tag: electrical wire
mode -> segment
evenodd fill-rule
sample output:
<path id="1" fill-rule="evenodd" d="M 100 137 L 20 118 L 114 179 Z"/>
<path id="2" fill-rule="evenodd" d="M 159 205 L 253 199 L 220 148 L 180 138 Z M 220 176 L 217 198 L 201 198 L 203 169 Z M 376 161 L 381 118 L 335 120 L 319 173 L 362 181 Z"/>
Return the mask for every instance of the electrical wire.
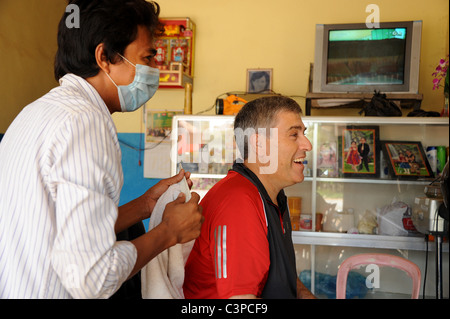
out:
<path id="1" fill-rule="evenodd" d="M 226 92 L 221 94 L 216 97 L 215 101 L 219 98 L 224 95 L 230 96 L 231 95 L 239 95 L 258 94 L 264 94 L 283 95 L 279 93 L 272 90 L 263 90 L 259 92 L 234 91 Z M 215 108 L 216 104 L 214 103 L 213 105 L 206 109 L 195 113 L 195 115 L 197 115 L 205 113 Z M 285 95 L 291 98 L 306 98 L 306 96 L 300 95 Z"/>
<path id="2" fill-rule="evenodd" d="M 225 95 L 229 96 L 234 94 L 235 95 L 242 94 L 246 94 L 246 92 L 240 91 L 233 91 L 231 92 L 226 92 L 221 94 L 216 97 L 214 101 L 215 101 L 222 96 Z M 215 108 L 216 104 L 215 102 L 214 104 L 207 109 L 201 111 L 194 114 L 197 115 L 202 114 L 207 112 Z"/>
<path id="3" fill-rule="evenodd" d="M 171 130 L 159 141 L 159 142 L 150 146 L 142 148 L 142 139 L 140 138 L 138 148 L 118 138 L 120 144 L 124 145 L 124 146 L 139 152 L 154 149 L 163 142 L 166 138 L 170 136 Z M 226 92 L 221 94 L 216 97 L 215 101 L 219 98 L 224 95 L 230 96 L 231 95 L 235 95 L 258 94 L 268 94 L 283 95 L 272 90 L 262 90 L 264 91 L 257 92 L 235 91 Z M 195 113 L 195 115 L 200 115 L 212 110 L 216 107 L 216 102 L 213 105 L 206 109 Z M 291 98 L 295 97 L 306 98 L 305 96 L 299 95 L 290 95 Z M 141 165 L 140 154 L 139 155 L 139 166 Z M 142 122 L 141 124 L 141 135 L 142 133 Z"/>
<path id="4" fill-rule="evenodd" d="M 439 181 L 440 180 L 442 176 L 439 176 L 436 178 L 432 181 L 431 181 L 429 185 L 431 185 L 437 181 Z"/>
<path id="5" fill-rule="evenodd" d="M 434 234 L 436 246 L 436 252 L 435 250 L 436 258 L 436 270 L 435 270 L 437 275 L 436 278 L 436 299 L 442 299 L 442 259 L 441 255 L 442 251 L 442 246 L 439 246 L 442 244 L 440 236 L 442 236 L 440 231 L 439 230 L 439 208 L 437 208 L 434 215 L 432 229 L 433 229 L 435 233 Z"/>
<path id="6" fill-rule="evenodd" d="M 206 109 L 195 114 L 196 115 L 202 114 L 207 112 L 215 108 L 216 105 L 215 104 L 213 105 L 207 109 Z"/>
<path id="7" fill-rule="evenodd" d="M 427 234 L 425 235 L 426 247 L 425 264 L 424 275 L 423 286 L 422 299 L 425 299 L 425 290 L 427 277 L 428 259 L 429 245 L 428 247 L 429 241 L 429 234 Z"/>
<path id="8" fill-rule="evenodd" d="M 141 151 L 150 150 L 155 148 L 163 142 L 166 138 L 170 136 L 171 132 L 171 129 L 160 141 L 155 144 L 148 147 L 141 148 L 139 145 L 139 147 L 135 147 L 119 139 L 119 143 L 120 143 L 125 146 L 136 151 Z"/>

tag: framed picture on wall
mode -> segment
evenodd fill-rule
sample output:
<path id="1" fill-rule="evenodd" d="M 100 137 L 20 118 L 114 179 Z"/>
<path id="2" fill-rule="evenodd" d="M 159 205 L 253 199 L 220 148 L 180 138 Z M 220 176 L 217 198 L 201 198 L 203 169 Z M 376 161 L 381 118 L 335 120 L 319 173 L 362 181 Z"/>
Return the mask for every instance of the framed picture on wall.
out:
<path id="1" fill-rule="evenodd" d="M 339 177 L 338 154 L 337 145 L 336 141 L 328 141 L 320 144 L 320 145 L 317 151 L 318 155 L 317 160 L 317 177 Z"/>
<path id="2" fill-rule="evenodd" d="M 170 177 L 171 169 L 171 161 L 164 161 L 160 158 L 170 158 L 171 142 L 172 119 L 175 115 L 182 114 L 182 111 L 175 110 L 171 111 L 165 110 L 164 111 L 152 110 L 146 108 L 144 112 L 145 116 L 145 126 L 146 130 L 145 135 L 144 162 L 144 178 L 165 178 Z"/>
<path id="3" fill-rule="evenodd" d="M 344 177 L 350 177 L 379 178 L 380 173 L 379 126 L 348 126 L 344 128 L 343 127 L 341 149 L 341 168 Z"/>
<path id="4" fill-rule="evenodd" d="M 421 143 L 417 141 L 381 141 L 384 155 L 388 164 L 389 170 L 392 176 L 401 179 L 433 178 L 434 174 L 428 161 Z"/>
<path id="5" fill-rule="evenodd" d="M 247 76 L 246 93 L 270 93 L 272 90 L 272 79 L 273 69 L 247 69 Z"/>
<path id="6" fill-rule="evenodd" d="M 172 119 L 174 116 L 182 114 L 182 111 L 176 110 L 171 111 L 166 110 L 162 111 L 147 109 L 145 111 L 146 137 L 145 141 L 149 143 L 153 142 L 158 144 L 163 143 L 170 144 L 170 140 L 169 136 L 172 128 Z"/>

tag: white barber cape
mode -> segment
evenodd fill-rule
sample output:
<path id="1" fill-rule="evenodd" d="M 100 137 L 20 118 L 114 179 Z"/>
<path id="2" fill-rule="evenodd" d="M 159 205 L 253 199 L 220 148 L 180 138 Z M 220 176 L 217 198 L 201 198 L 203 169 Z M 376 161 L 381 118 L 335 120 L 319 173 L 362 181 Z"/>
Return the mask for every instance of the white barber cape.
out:
<path id="1" fill-rule="evenodd" d="M 195 240 L 182 244 L 177 244 L 162 252 L 150 261 L 141 271 L 142 298 L 147 299 L 184 299 L 183 287 L 185 271 L 184 266 L 191 251 Z M 175 200 L 178 196 L 181 190 L 179 184 L 172 184 L 169 188 L 159 199 L 156 204 L 152 213 L 149 223 L 149 231 L 157 226 L 161 221 L 166 204 Z"/>

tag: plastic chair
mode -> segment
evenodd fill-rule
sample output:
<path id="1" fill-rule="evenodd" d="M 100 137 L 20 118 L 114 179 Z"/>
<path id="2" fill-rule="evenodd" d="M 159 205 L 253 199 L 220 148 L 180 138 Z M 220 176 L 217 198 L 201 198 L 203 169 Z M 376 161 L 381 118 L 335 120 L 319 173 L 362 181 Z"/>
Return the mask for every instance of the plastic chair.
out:
<path id="1" fill-rule="evenodd" d="M 358 268 L 363 265 L 374 264 L 380 266 L 386 266 L 400 269 L 406 272 L 411 278 L 413 282 L 412 294 L 411 299 L 418 299 L 420 290 L 421 276 L 421 272 L 417 265 L 410 261 L 404 258 L 387 254 L 367 254 L 360 254 L 350 257 L 343 261 L 338 270 L 336 285 L 336 299 L 346 299 L 346 290 L 348 273 L 352 269 Z"/>

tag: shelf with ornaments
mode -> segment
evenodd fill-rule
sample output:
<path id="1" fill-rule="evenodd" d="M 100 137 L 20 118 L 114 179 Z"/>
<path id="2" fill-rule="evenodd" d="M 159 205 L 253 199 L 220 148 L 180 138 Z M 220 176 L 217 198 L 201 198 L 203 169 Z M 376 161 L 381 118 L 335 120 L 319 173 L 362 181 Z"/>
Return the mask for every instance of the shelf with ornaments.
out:
<path id="1" fill-rule="evenodd" d="M 164 18 L 160 20 L 164 27 L 164 34 L 155 41 L 155 45 L 156 53 L 155 58 L 156 64 L 160 71 L 160 88 L 184 88 L 187 83 L 193 84 L 194 64 L 195 25 L 189 18 Z"/>

